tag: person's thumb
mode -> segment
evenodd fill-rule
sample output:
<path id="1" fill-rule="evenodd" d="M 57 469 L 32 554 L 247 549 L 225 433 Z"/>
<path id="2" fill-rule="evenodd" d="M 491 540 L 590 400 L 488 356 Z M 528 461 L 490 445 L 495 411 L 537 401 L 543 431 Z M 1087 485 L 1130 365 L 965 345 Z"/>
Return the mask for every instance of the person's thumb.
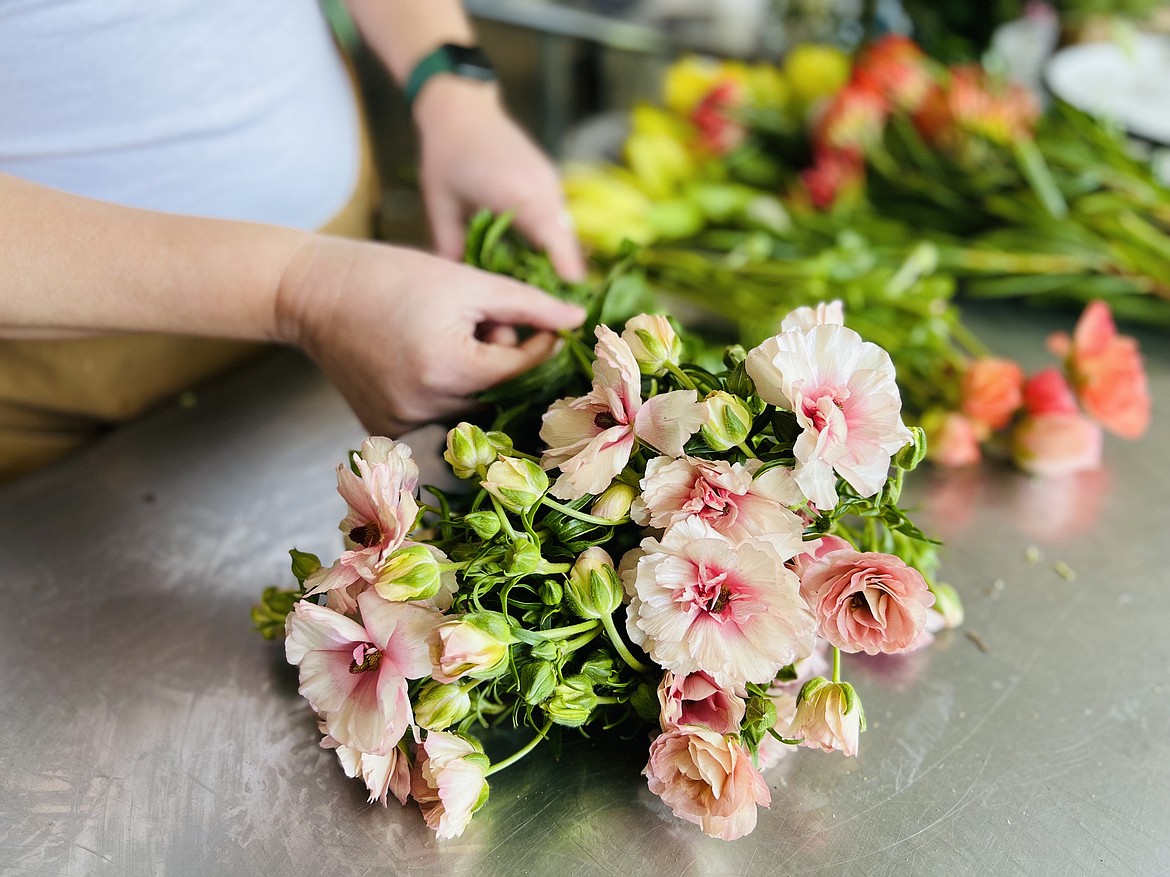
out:
<path id="1" fill-rule="evenodd" d="M 585 310 L 578 305 L 560 300 L 534 287 L 515 281 L 495 277 L 496 282 L 487 297 L 481 302 L 482 322 L 500 325 L 521 325 L 539 329 L 554 331 L 575 328 L 581 325 L 585 318 Z"/>
<path id="2" fill-rule="evenodd" d="M 519 375 L 539 365 L 550 357 L 560 345 L 560 341 L 554 333 L 538 332 L 518 345 L 478 344 L 474 363 L 477 383 L 482 384 L 478 389 L 482 390 Z"/>

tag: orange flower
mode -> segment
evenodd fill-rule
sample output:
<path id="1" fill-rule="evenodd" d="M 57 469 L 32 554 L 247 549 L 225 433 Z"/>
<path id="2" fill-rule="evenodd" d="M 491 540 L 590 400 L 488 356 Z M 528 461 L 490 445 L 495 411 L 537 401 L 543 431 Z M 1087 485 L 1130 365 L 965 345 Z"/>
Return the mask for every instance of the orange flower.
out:
<path id="1" fill-rule="evenodd" d="M 858 58 L 853 69 L 853 81 L 871 88 L 886 97 L 895 106 L 909 112 L 915 111 L 921 104 L 933 84 L 933 78 L 926 56 L 912 39 L 898 34 L 887 34 L 870 44 Z"/>
<path id="2" fill-rule="evenodd" d="M 973 361 L 961 379 L 961 410 L 968 418 L 993 430 L 1005 428 L 1022 402 L 1023 372 L 1015 362 L 1001 358 L 987 357 Z"/>
<path id="3" fill-rule="evenodd" d="M 995 82 L 979 65 L 962 65 L 951 68 L 948 82 L 937 84 L 929 90 L 913 118 L 923 137 L 938 147 L 953 149 L 962 144 L 963 135 L 975 135 L 1000 145 L 1031 137 L 1040 109 L 1031 93 L 1018 84 Z"/>
<path id="4" fill-rule="evenodd" d="M 853 82 L 837 93 L 829 103 L 815 124 L 813 141 L 815 151 L 831 151 L 844 150 L 864 155 L 881 139 L 890 108 L 889 103 L 882 93 L 870 84 Z"/>

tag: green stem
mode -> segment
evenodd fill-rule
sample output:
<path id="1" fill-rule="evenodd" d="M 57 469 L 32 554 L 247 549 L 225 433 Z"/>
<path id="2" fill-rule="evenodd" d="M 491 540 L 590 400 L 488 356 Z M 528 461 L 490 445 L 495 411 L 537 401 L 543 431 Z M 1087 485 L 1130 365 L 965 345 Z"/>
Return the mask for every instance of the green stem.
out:
<path id="1" fill-rule="evenodd" d="M 683 387 L 697 391 L 697 387 L 693 380 L 678 366 L 672 362 L 668 361 L 664 365 L 667 370 L 674 376 Z"/>
<path id="2" fill-rule="evenodd" d="M 744 452 L 749 459 L 757 459 L 757 456 L 752 450 L 745 440 L 745 441 L 738 444 L 738 448 Z"/>
<path id="3" fill-rule="evenodd" d="M 440 571 L 456 571 L 464 569 L 472 563 L 472 559 L 467 561 L 457 562 L 438 563 L 438 567 Z"/>
<path id="4" fill-rule="evenodd" d="M 505 759 L 492 765 L 485 773 L 485 777 L 498 772 L 510 766 L 524 757 L 538 745 L 547 735 L 553 723 L 550 719 L 545 724 L 541 730 L 523 747 L 512 755 Z"/>
<path id="5" fill-rule="evenodd" d="M 546 640 L 554 640 L 567 639 L 578 634 L 598 629 L 600 626 L 596 620 L 590 620 L 574 625 L 568 626 L 545 631 L 530 631 L 533 635 Z"/>
<path id="6" fill-rule="evenodd" d="M 501 525 L 510 538 L 514 540 L 518 536 L 509 519 L 506 511 L 496 497 L 489 494 L 493 506 L 501 522 Z"/>
<path id="7" fill-rule="evenodd" d="M 601 697 L 597 697 L 595 702 L 599 705 L 618 704 L 625 702 L 621 698 L 610 696 L 605 696 Z"/>
<path id="8" fill-rule="evenodd" d="M 840 668 L 841 654 L 839 648 L 835 647 L 833 649 L 833 661 L 832 682 L 837 683 L 841 682 Z"/>
<path id="9" fill-rule="evenodd" d="M 654 668 L 646 665 L 636 659 L 630 652 L 622 640 L 616 629 L 611 615 L 603 615 L 600 619 L 611 642 L 622 659 L 634 670 L 641 673 L 652 673 Z"/>
<path id="10" fill-rule="evenodd" d="M 580 636 L 566 641 L 562 645 L 565 653 L 571 653 L 581 648 L 600 635 L 602 631 L 602 627 L 597 627 L 591 631 Z"/>
<path id="11" fill-rule="evenodd" d="M 541 503 L 561 513 L 585 522 L 606 526 L 616 526 L 629 522 L 628 516 L 618 519 L 607 519 L 585 513 L 551 499 L 546 495 L 541 498 Z"/>

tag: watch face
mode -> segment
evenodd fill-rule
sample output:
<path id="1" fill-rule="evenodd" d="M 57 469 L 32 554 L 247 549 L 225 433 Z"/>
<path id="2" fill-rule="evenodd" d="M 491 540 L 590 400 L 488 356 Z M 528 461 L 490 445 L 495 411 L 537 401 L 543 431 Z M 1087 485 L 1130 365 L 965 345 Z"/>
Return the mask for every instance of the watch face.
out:
<path id="1" fill-rule="evenodd" d="M 459 46 L 448 44 L 444 49 L 450 61 L 452 72 L 462 77 L 487 81 L 496 80 L 496 74 L 486 54 L 478 47 Z"/>

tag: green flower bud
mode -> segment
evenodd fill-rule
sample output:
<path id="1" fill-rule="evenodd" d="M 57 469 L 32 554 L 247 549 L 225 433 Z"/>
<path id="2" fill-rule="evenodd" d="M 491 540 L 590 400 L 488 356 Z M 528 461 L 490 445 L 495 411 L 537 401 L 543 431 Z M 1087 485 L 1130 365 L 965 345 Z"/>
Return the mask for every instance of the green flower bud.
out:
<path id="1" fill-rule="evenodd" d="M 616 481 L 596 498 L 590 509 L 591 515 L 609 520 L 622 520 L 628 515 L 631 504 L 637 493 L 634 487 L 624 482 Z"/>
<path id="2" fill-rule="evenodd" d="M 912 471 L 927 455 L 927 443 L 925 431 L 919 427 L 910 427 L 912 441 L 900 449 L 893 458 L 893 464 L 897 467 L 906 471 Z"/>
<path id="3" fill-rule="evenodd" d="M 443 455 L 444 460 L 450 465 L 456 477 L 463 479 L 474 477 L 481 467 L 487 467 L 497 459 L 498 452 L 487 434 L 479 427 L 466 422 L 461 422 L 447 433 L 447 447 Z"/>
<path id="4" fill-rule="evenodd" d="M 539 568 L 543 560 L 539 545 L 527 536 L 522 536 L 515 539 L 509 547 L 506 557 L 506 570 L 509 575 L 516 576 L 521 576 L 530 574 Z"/>
<path id="5" fill-rule="evenodd" d="M 522 696 L 526 703 L 534 706 L 544 703 L 553 693 L 557 685 L 557 672 L 554 664 L 547 661 L 534 661 L 522 666 L 520 670 L 520 685 Z"/>
<path id="6" fill-rule="evenodd" d="M 593 546 L 582 553 L 572 567 L 565 590 L 566 600 L 574 613 L 585 619 L 597 619 L 610 616 L 621 604 L 624 589 L 609 554 L 598 546 Z"/>
<path id="7" fill-rule="evenodd" d="M 657 723 L 660 719 L 661 706 L 658 699 L 656 688 L 648 683 L 642 681 L 630 696 L 630 703 L 643 720 Z"/>
<path id="8" fill-rule="evenodd" d="M 682 353 L 682 343 L 666 316 L 642 314 L 631 318 L 627 323 L 621 337 L 630 348 L 642 374 L 647 375 L 663 375 L 667 370 L 667 364 L 677 366 Z"/>
<path id="9" fill-rule="evenodd" d="M 741 361 L 735 365 L 725 384 L 727 391 L 739 398 L 744 400 L 751 399 L 756 390 L 753 380 L 747 373 L 745 363 Z"/>
<path id="10" fill-rule="evenodd" d="M 725 391 L 714 391 L 706 396 L 707 419 L 700 429 L 703 438 L 713 450 L 724 451 L 736 446 L 746 440 L 752 424 L 752 416 L 745 403 L 739 398 Z"/>
<path id="11" fill-rule="evenodd" d="M 556 642 L 551 640 L 546 639 L 538 643 L 531 648 L 530 653 L 532 657 L 540 660 L 554 662 L 560 660 L 561 656 L 560 650 Z"/>
<path id="12" fill-rule="evenodd" d="M 415 721 L 420 726 L 429 730 L 443 730 L 455 724 L 467 716 L 471 709 L 470 694 L 464 687 L 456 683 L 443 683 L 431 680 L 422 689 L 418 695 L 414 708 Z"/>
<path id="13" fill-rule="evenodd" d="M 596 685 L 610 683 L 616 681 L 615 664 L 613 657 L 601 650 L 593 652 L 588 659 L 584 661 L 580 669 L 580 673 L 588 678 Z"/>
<path id="14" fill-rule="evenodd" d="M 467 514 L 463 519 L 481 539 L 489 540 L 497 534 L 501 527 L 500 516 L 493 511 L 480 511 Z"/>
<path id="15" fill-rule="evenodd" d="M 725 348 L 722 358 L 724 365 L 729 369 L 734 369 L 740 364 L 746 361 L 747 353 L 746 349 L 740 344 L 735 344 Z"/>
<path id="16" fill-rule="evenodd" d="M 597 705 L 597 697 L 593 690 L 592 684 L 588 677 L 579 674 L 568 677 L 554 689 L 552 696 L 544 706 L 545 713 L 556 723 L 569 727 L 579 727 L 585 723 Z"/>
<path id="17" fill-rule="evenodd" d="M 433 677 L 442 682 L 453 682 L 460 678 L 489 679 L 502 675 L 508 668 L 509 645 L 516 642 L 507 617 L 499 612 L 480 611 L 450 619 L 438 625 L 432 647 Z"/>
<path id="18" fill-rule="evenodd" d="M 320 559 L 314 554 L 299 551 L 294 548 L 290 550 L 292 574 L 303 587 L 306 579 L 321 567 Z"/>
<path id="19" fill-rule="evenodd" d="M 544 579 L 539 586 L 539 595 L 542 602 L 545 606 L 555 607 L 560 605 L 563 599 L 564 593 L 564 589 L 560 582 L 553 579 Z"/>
<path id="20" fill-rule="evenodd" d="M 487 477 L 481 485 L 508 510 L 517 513 L 523 513 L 537 503 L 548 489 L 549 483 L 547 474 L 534 462 L 526 459 L 504 456 L 490 466 L 487 471 Z"/>
<path id="21" fill-rule="evenodd" d="M 938 583 L 930 587 L 936 599 L 933 609 L 942 615 L 945 628 L 952 629 L 961 625 L 964 618 L 964 610 L 959 596 L 953 586 L 945 583 Z"/>
<path id="22" fill-rule="evenodd" d="M 429 599 L 438 592 L 441 582 L 441 574 L 438 561 L 427 545 L 417 544 L 400 548 L 389 555 L 378 570 L 378 576 L 374 583 L 375 591 L 384 599 L 395 602 L 406 602 Z"/>

